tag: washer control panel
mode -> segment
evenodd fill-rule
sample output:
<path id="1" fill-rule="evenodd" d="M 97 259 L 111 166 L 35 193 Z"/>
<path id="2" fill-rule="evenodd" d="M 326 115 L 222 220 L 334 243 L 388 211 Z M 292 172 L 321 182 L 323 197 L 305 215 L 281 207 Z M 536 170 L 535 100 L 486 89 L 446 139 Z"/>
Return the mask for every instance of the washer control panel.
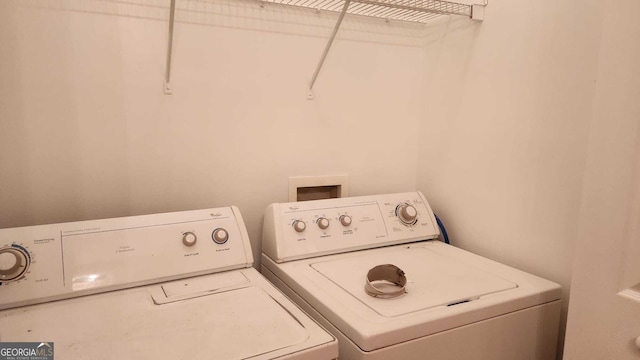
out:
<path id="1" fill-rule="evenodd" d="M 252 266 L 253 259 L 247 232 L 239 211 L 236 207 L 228 207 L 191 211 L 138 216 L 6 229 L 0 229 L 0 309 L 146 284 L 238 268 Z"/>
<path id="2" fill-rule="evenodd" d="M 265 216 L 263 230 L 263 252 L 274 260 L 280 262 L 349 251 L 437 238 L 439 233 L 434 214 L 421 192 L 404 193 L 299 202 L 272 204 L 268 207 Z"/>

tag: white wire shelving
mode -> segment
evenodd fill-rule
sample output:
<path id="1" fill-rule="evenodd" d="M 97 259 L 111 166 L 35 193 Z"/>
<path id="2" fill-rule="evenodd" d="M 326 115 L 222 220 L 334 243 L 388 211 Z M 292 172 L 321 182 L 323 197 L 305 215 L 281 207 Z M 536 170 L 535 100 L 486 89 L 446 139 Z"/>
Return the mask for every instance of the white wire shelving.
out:
<path id="1" fill-rule="evenodd" d="M 439 0 L 258 0 L 259 3 L 268 3 L 312 9 L 316 11 L 326 11 L 340 13 L 335 25 L 318 64 L 308 85 L 307 99 L 314 99 L 312 90 L 328 53 L 346 14 L 363 16 L 383 19 L 387 21 L 399 21 L 419 23 L 426 23 L 435 18 L 444 15 L 462 16 L 477 21 L 484 21 L 484 10 L 489 0 L 484 0 L 483 4 L 470 4 Z M 170 86 L 171 72 L 171 57 L 175 8 L 175 0 L 170 0 L 170 9 L 169 30 L 164 87 L 165 94 L 173 93 Z"/>
<path id="2" fill-rule="evenodd" d="M 474 5 L 437 0 L 351 0 L 346 10 L 346 14 L 357 15 L 380 18 L 390 21 L 404 21 L 425 23 L 434 18 L 443 15 L 455 15 L 464 16 L 470 18 L 474 17 L 473 11 L 476 10 L 476 18 L 481 9 Z M 308 8 L 320 11 L 342 12 L 345 4 L 345 0 L 258 0 L 261 2 Z"/>

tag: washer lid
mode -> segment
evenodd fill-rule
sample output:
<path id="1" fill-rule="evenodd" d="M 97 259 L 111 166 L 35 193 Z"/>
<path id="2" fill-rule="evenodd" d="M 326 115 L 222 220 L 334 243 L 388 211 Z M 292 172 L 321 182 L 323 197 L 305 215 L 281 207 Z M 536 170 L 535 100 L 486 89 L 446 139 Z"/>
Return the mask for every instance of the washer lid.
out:
<path id="1" fill-rule="evenodd" d="M 309 264 L 312 268 L 375 312 L 382 316 L 391 318 L 431 308 L 445 306 L 476 299 L 482 296 L 517 288 L 518 285 L 485 271 L 422 247 L 408 246 L 367 254 L 357 253 L 352 257 L 347 257 Z M 368 271 L 373 267 L 382 264 L 394 264 L 404 271 L 407 278 L 406 293 L 399 297 L 383 299 L 367 295 L 364 288 Z"/>

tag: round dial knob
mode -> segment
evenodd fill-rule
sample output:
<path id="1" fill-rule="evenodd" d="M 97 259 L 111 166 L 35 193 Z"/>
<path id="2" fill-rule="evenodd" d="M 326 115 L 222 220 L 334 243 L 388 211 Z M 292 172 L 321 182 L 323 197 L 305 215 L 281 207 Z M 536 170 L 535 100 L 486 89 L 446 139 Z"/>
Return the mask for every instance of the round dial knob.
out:
<path id="1" fill-rule="evenodd" d="M 397 214 L 400 220 L 405 224 L 413 224 L 416 222 L 417 218 L 417 212 L 416 208 L 409 204 L 404 203 L 406 204 L 402 204 L 398 205 L 397 210 Z"/>
<path id="2" fill-rule="evenodd" d="M 5 275 L 12 274 L 20 267 L 21 263 L 20 255 L 13 250 L 8 250 L 0 254 L 0 274 Z"/>
<path id="3" fill-rule="evenodd" d="M 223 244 L 227 242 L 229 238 L 228 232 L 224 229 L 222 228 L 218 228 L 213 231 L 212 236 L 213 241 L 218 244 Z"/>
<path id="4" fill-rule="evenodd" d="M 317 224 L 320 229 L 326 229 L 328 228 L 330 224 L 328 219 L 323 217 L 319 218 L 318 217 Z"/>
<path id="5" fill-rule="evenodd" d="M 295 220 L 292 225 L 296 232 L 303 232 L 306 228 L 306 223 L 300 220 Z"/>
<path id="6" fill-rule="evenodd" d="M 182 241 L 185 246 L 190 246 L 188 247 L 195 245 L 197 241 L 197 236 L 192 232 L 186 232 L 183 234 Z"/>
<path id="7" fill-rule="evenodd" d="M 13 244 L 13 245 L 0 248 L 0 282 L 8 282 L 20 279 L 27 270 L 30 263 L 30 256 L 27 250 L 21 246 Z"/>
<path id="8" fill-rule="evenodd" d="M 352 222 L 352 218 L 348 215 L 341 215 L 339 218 L 341 224 L 346 227 L 346 226 L 350 226 Z"/>

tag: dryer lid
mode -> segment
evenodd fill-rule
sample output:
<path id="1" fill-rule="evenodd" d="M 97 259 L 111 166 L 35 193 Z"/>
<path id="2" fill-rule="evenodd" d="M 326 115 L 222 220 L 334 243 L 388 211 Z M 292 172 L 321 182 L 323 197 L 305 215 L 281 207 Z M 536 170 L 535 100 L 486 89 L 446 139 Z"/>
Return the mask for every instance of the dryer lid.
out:
<path id="1" fill-rule="evenodd" d="M 23 308 L 10 309 L 0 312 L 0 338 L 7 342 L 48 340 L 56 344 L 56 354 L 63 358 L 85 359 L 99 357 L 125 358 L 140 357 L 154 359 L 198 359 L 211 358 L 222 359 L 271 358 L 305 350 L 312 330 L 305 327 L 290 311 L 263 288 L 249 284 L 244 287 L 208 294 L 186 300 L 157 305 L 152 302 L 149 293 L 151 288 L 160 288 L 156 285 L 41 304 Z M 218 277 L 239 272 L 213 275 Z"/>
<path id="2" fill-rule="evenodd" d="M 406 246 L 368 254 L 354 253 L 354 256 L 312 263 L 310 266 L 316 271 L 375 312 L 382 316 L 391 318 L 419 311 L 451 305 L 476 299 L 482 296 L 517 288 L 518 285 L 493 274 L 421 246 Z M 392 264 L 403 270 L 407 279 L 405 295 L 393 298 L 376 298 L 365 293 L 366 274 L 372 267 L 383 264 Z"/>

